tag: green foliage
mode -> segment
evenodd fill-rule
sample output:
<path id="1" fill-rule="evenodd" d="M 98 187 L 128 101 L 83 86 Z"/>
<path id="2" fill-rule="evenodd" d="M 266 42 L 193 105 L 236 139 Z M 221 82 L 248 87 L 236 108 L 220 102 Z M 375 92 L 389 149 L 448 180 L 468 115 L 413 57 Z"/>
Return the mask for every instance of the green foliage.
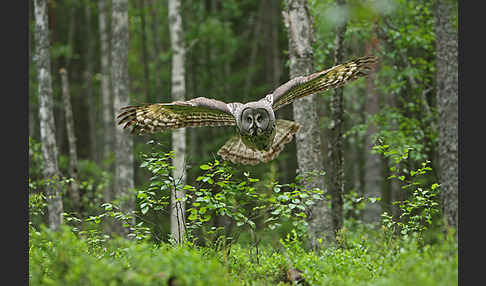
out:
<path id="1" fill-rule="evenodd" d="M 247 248 L 235 243 L 228 254 L 212 248 L 181 246 L 175 247 L 169 244 L 154 245 L 146 241 L 115 239 L 101 243 L 102 248 L 92 246 L 85 236 L 75 234 L 70 228 L 63 226 L 60 231 L 53 232 L 44 227 L 29 233 L 29 280 L 32 285 L 166 285 L 169 279 L 177 280 L 178 285 L 287 285 L 286 272 L 291 268 L 300 270 L 305 281 L 310 285 L 422 285 L 426 286 L 441 285 L 458 285 L 458 244 L 450 237 L 438 236 L 436 243 L 424 245 L 414 237 L 391 239 L 385 231 L 369 228 L 364 225 L 356 224 L 349 228 L 345 227 L 338 235 L 339 247 L 323 249 L 315 252 L 305 250 L 304 243 L 294 231 L 281 240 L 280 248 L 263 247 L 257 252 L 249 252 Z"/>
<path id="2" fill-rule="evenodd" d="M 159 152 L 155 150 L 149 154 L 142 155 L 143 161 L 141 167 L 149 170 L 152 174 L 151 181 L 147 188 L 139 190 L 137 195 L 141 216 L 162 214 L 169 204 L 170 194 L 172 189 L 186 190 L 186 226 L 188 233 L 194 241 L 198 240 L 196 233 L 203 235 L 202 240 L 206 242 L 212 242 L 221 241 L 233 243 L 237 241 L 242 230 L 248 228 L 253 234 L 257 228 L 273 230 L 281 225 L 283 221 L 292 221 L 295 227 L 305 228 L 308 209 L 317 200 L 321 199 L 322 191 L 317 189 L 308 190 L 302 187 L 301 181 L 309 179 L 310 175 L 297 177 L 297 183 L 283 184 L 273 181 L 265 186 L 260 184 L 260 180 L 250 176 L 249 172 L 241 172 L 233 168 L 230 164 L 216 160 L 199 166 L 204 173 L 196 178 L 197 186 L 182 185 L 175 181 L 171 174 L 174 167 L 169 163 L 173 156 L 173 152 L 165 153 Z M 230 220 L 230 228 L 239 229 L 231 235 L 226 235 L 232 231 L 221 232 L 224 228 L 213 225 L 212 219 L 217 216 Z"/>
<path id="3" fill-rule="evenodd" d="M 43 168 L 43 157 L 41 149 L 41 143 L 29 136 L 29 182 L 28 186 L 29 198 L 29 210 L 31 217 L 31 222 L 37 227 L 44 221 L 43 214 L 44 216 L 46 206 L 44 194 L 43 194 L 46 184 L 53 183 L 60 184 L 63 192 L 63 205 L 64 209 L 68 214 L 72 208 L 72 203 L 69 196 L 67 195 L 68 185 L 74 179 L 61 175 L 61 177 L 54 180 L 46 180 L 42 172 Z M 93 161 L 83 159 L 78 162 L 77 169 L 79 190 L 81 194 L 81 203 L 83 207 L 82 213 L 77 215 L 84 217 L 88 217 L 100 212 L 103 209 L 99 206 L 103 203 L 103 193 L 107 187 L 111 186 L 111 174 L 105 171 Z M 61 174 L 68 174 L 69 157 L 60 154 L 58 164 Z"/>
<path id="4" fill-rule="evenodd" d="M 352 231 L 346 228 L 338 234 L 341 247 L 322 249 L 317 252 L 309 252 L 305 250 L 304 244 L 294 232 L 281 240 L 281 249 L 264 248 L 260 250 L 258 260 L 252 259 L 251 253 L 239 245 L 235 245 L 226 261 L 226 265 L 243 281 L 243 285 L 284 285 L 287 270 L 291 268 L 300 270 L 308 285 L 458 285 L 458 267 L 457 243 L 452 240 L 440 238 L 437 244 L 423 246 L 420 242 L 411 237 L 406 239 L 390 240 L 382 230 L 377 230 L 361 225 L 354 225 Z"/>
<path id="5" fill-rule="evenodd" d="M 394 232 L 400 232 L 401 235 L 407 236 L 411 234 L 416 234 L 422 237 L 423 233 L 431 226 L 440 214 L 439 197 L 440 188 L 438 183 L 428 183 L 422 179 L 429 174 L 432 169 L 430 166 L 430 161 L 421 162 L 421 167 L 415 170 L 410 170 L 406 168 L 399 168 L 401 162 L 407 159 L 409 153 L 412 148 L 394 149 L 387 145 L 375 145 L 373 149 L 391 159 L 396 164 L 390 168 L 392 175 L 387 179 L 395 179 L 401 182 L 403 191 L 407 191 L 410 195 L 408 199 L 392 202 L 400 208 L 401 213 L 396 221 L 391 215 L 386 212 L 382 213 L 383 225 Z"/>
<path id="6" fill-rule="evenodd" d="M 78 237 L 68 228 L 64 226 L 57 233 L 44 228 L 37 232 L 31 233 L 29 243 L 29 285 L 167 285 L 168 281 L 172 280 L 179 285 L 239 285 L 224 270 L 215 258 L 204 256 L 196 249 L 192 249 L 185 246 L 174 248 L 168 245 L 164 245 L 157 247 L 149 243 L 138 243 L 129 240 L 117 239 L 104 244 L 105 251 L 94 256 L 90 245 L 86 240 Z"/>

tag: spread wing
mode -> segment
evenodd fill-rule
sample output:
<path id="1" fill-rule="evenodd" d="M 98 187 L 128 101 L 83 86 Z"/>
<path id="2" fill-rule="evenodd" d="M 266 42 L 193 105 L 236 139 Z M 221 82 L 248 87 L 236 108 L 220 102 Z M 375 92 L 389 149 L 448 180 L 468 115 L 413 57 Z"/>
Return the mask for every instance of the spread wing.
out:
<path id="1" fill-rule="evenodd" d="M 170 103 L 148 104 L 140 106 L 127 106 L 120 109 L 121 113 L 117 117 L 119 120 L 118 124 L 124 124 L 124 128 L 132 127 L 132 133 L 151 133 L 186 127 L 214 126 L 235 125 L 236 121 L 232 113 L 232 109 L 224 102 L 213 99 L 200 97 L 185 101 L 177 101 Z"/>
<path id="2" fill-rule="evenodd" d="M 329 89 L 339 87 L 350 81 L 354 80 L 360 77 L 366 76 L 376 63 L 378 58 L 374 56 L 365 56 L 333 67 L 329 69 L 306 76 L 297 77 L 275 89 L 272 95 L 272 106 L 274 111 L 294 101 L 299 98 Z"/>

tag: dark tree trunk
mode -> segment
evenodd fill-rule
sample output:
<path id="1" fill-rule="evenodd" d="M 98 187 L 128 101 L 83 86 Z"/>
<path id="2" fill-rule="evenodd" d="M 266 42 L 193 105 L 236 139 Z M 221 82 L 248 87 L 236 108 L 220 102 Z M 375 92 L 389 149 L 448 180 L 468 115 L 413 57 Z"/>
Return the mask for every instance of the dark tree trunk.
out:
<path id="1" fill-rule="evenodd" d="M 153 47 L 153 59 L 155 63 L 155 75 L 156 75 L 154 80 L 155 84 L 154 101 L 161 101 L 157 94 L 161 92 L 162 89 L 161 84 L 161 71 L 162 67 L 161 66 L 160 53 L 161 43 L 159 37 L 159 31 L 158 6 L 158 0 L 152 0 L 152 7 L 151 11 L 152 19 L 152 29 L 153 37 L 152 35 Z"/>
<path id="2" fill-rule="evenodd" d="M 306 188 L 318 188 L 325 191 L 323 179 L 320 174 L 323 170 L 323 158 L 321 151 L 320 130 L 316 107 L 316 95 L 312 95 L 296 100 L 293 105 L 293 110 L 294 120 L 302 126 L 300 130 L 296 135 L 296 143 L 298 167 L 298 174 L 304 174 L 315 170 L 318 174 L 312 177 L 312 182 L 306 184 Z M 289 42 L 290 78 L 294 78 L 298 76 L 307 75 L 313 73 L 312 26 L 311 18 L 306 0 L 286 0 L 286 10 L 283 14 L 288 32 Z M 332 219 L 332 215 L 331 210 L 328 206 L 329 201 L 323 196 L 322 200 L 313 206 L 311 216 L 309 219 L 309 231 L 311 239 L 311 245 L 315 248 L 319 247 L 318 239 L 322 238 L 327 243 L 335 241 L 335 234 Z"/>
<path id="3" fill-rule="evenodd" d="M 40 129 L 42 148 L 44 163 L 43 170 L 44 176 L 47 182 L 45 187 L 48 207 L 48 224 L 51 229 L 57 229 L 61 224 L 63 220 L 63 215 L 62 192 L 60 183 L 61 175 L 58 166 L 58 152 L 56 144 L 55 127 L 53 108 L 53 98 L 50 59 L 49 46 L 50 48 L 47 9 L 47 0 L 34 0 L 35 18 L 35 38 L 36 54 L 35 58 L 37 70 L 38 82 L 39 112 Z"/>
<path id="4" fill-rule="evenodd" d="M 248 59 L 250 69 L 249 67 L 245 80 L 243 92 L 243 98 L 248 100 L 249 96 L 251 87 L 251 82 L 254 72 L 252 69 L 256 64 L 258 48 L 260 43 L 259 41 L 262 28 L 262 20 L 265 6 L 265 2 L 261 1 L 259 5 L 258 11 L 255 18 L 253 23 L 254 31 L 254 39 L 251 46 L 249 60 Z M 251 23 L 250 26 L 251 28 Z"/>
<path id="5" fill-rule="evenodd" d="M 84 73 L 84 77 L 87 103 L 88 110 L 89 138 L 89 150 L 90 158 L 94 161 L 98 163 L 100 162 L 100 158 L 98 149 L 97 130 L 96 121 L 97 123 L 97 107 L 94 93 L 93 92 L 93 65 L 94 59 L 93 55 L 94 51 L 94 43 L 93 38 L 91 35 L 92 19 L 92 15 L 90 5 L 86 5 L 85 7 L 86 27 L 87 25 L 85 36 L 86 65 Z"/>
<path id="6" fill-rule="evenodd" d="M 367 97 L 365 110 L 365 114 L 367 118 L 368 128 L 365 137 L 365 171 L 366 173 L 364 179 L 364 196 L 366 199 L 371 198 L 381 198 L 382 194 L 382 166 L 380 156 L 372 151 L 375 142 L 372 141 L 373 137 L 378 131 L 378 127 L 370 121 L 370 118 L 378 113 L 379 109 L 379 96 L 374 86 L 373 80 L 375 76 L 375 73 L 371 73 L 366 79 L 366 89 Z M 381 216 L 382 210 L 380 202 L 371 203 L 368 199 L 367 204 L 363 212 L 363 222 L 377 224 L 381 221 Z M 366 54 L 371 55 L 374 53 L 377 43 L 377 39 L 372 36 L 366 48 Z"/>
<path id="7" fill-rule="evenodd" d="M 149 58 L 148 53 L 146 35 L 145 4 L 144 4 L 146 0 L 139 0 L 139 8 L 141 24 L 141 33 L 142 55 L 142 59 L 144 75 L 144 85 L 145 97 L 148 103 L 154 101 L 151 97 L 149 72 L 148 59 Z"/>
<path id="8" fill-rule="evenodd" d="M 439 171 L 441 187 L 441 198 L 442 208 L 446 229 L 451 228 L 457 230 L 458 224 L 458 42 L 457 38 L 458 36 L 457 27 L 454 23 L 457 18 L 457 7 L 454 7 L 454 2 L 449 0 L 437 0 L 435 10 L 436 54 L 437 86 L 437 94 L 439 118 Z"/>
<path id="9" fill-rule="evenodd" d="M 328 177 L 328 190 L 331 195 L 331 204 L 334 229 L 336 231 L 342 228 L 343 222 L 343 202 L 344 180 L 344 158 L 343 153 L 344 145 L 343 132 L 344 118 L 343 87 L 333 90 L 331 99 L 330 112 L 331 126 L 330 124 L 328 155 L 329 160 Z M 334 53 L 334 64 L 337 65 L 343 62 L 344 47 L 343 45 L 347 24 L 344 23 L 336 28 L 336 47 Z M 341 6 L 345 5 L 345 0 L 336 0 L 337 4 Z"/>

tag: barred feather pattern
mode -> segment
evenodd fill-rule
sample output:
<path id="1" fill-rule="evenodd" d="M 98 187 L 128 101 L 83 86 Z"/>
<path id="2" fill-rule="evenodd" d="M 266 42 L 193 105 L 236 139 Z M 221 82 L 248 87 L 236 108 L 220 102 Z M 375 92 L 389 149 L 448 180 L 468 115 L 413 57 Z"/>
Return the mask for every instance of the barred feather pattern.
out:
<path id="1" fill-rule="evenodd" d="M 170 104 L 151 104 L 140 106 L 128 106 L 120 109 L 122 111 L 118 116 L 120 126 L 124 123 L 124 128 L 132 127 L 131 132 L 138 134 L 151 133 L 187 127 L 216 126 L 221 126 L 236 125 L 233 115 L 215 109 L 202 106 L 193 106 L 181 102 Z"/>
<path id="2" fill-rule="evenodd" d="M 364 56 L 340 65 L 335 66 L 329 69 L 306 76 L 301 76 L 293 79 L 277 88 L 273 93 L 273 107 L 274 111 L 302 97 L 327 90 L 331 88 L 337 88 L 342 86 L 348 82 L 359 78 L 368 75 L 369 73 L 377 62 L 377 57 L 373 56 Z"/>
<path id="3" fill-rule="evenodd" d="M 252 149 L 243 143 L 240 136 L 236 135 L 229 139 L 219 150 L 217 154 L 221 156 L 224 160 L 228 160 L 234 163 L 239 163 L 247 165 L 256 165 L 261 162 L 267 162 L 272 160 L 277 157 L 284 148 L 285 144 L 289 143 L 293 137 L 299 130 L 301 126 L 296 122 L 285 120 L 276 120 L 276 134 L 271 148 L 267 151 L 261 151 Z"/>

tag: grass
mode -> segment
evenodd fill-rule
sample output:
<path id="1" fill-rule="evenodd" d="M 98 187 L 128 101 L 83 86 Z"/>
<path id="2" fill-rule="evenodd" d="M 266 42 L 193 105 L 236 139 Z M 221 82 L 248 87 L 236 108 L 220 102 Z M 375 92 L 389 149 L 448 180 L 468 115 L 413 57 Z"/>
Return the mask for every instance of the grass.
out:
<path id="1" fill-rule="evenodd" d="M 229 249 L 219 250 L 214 247 L 199 247 L 186 245 L 177 247 L 166 244 L 156 245 L 147 241 L 143 242 L 121 239 L 115 239 L 95 244 L 74 234 L 69 227 L 64 227 L 59 231 L 53 232 L 43 227 L 38 231 L 30 231 L 29 256 L 29 269 L 30 285 L 290 285 L 286 275 L 288 268 L 294 268 L 300 270 L 306 285 L 360 286 L 365 285 L 446 285 L 458 285 L 458 253 L 457 242 L 437 234 L 428 244 L 414 237 L 391 237 L 382 230 L 378 230 L 355 224 L 350 228 L 346 228 L 339 234 L 338 245 L 315 252 L 308 250 L 303 243 L 292 234 L 287 235 L 278 246 L 269 244 L 257 247 L 246 244 L 235 244 Z"/>

